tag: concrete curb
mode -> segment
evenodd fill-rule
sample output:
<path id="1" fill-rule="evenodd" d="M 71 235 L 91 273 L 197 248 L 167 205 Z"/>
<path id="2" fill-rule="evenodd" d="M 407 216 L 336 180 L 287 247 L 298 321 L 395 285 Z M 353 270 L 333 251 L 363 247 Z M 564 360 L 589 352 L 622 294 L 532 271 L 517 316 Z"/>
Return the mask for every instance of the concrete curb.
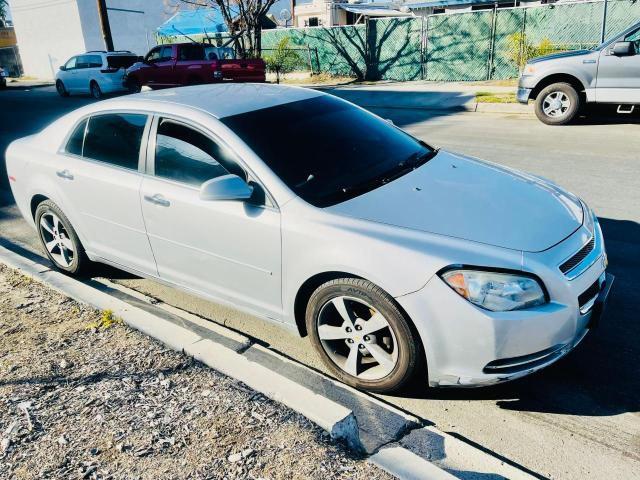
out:
<path id="1" fill-rule="evenodd" d="M 389 447 L 381 450 L 367 460 L 398 478 L 405 480 L 454 480 L 458 478 L 454 476 L 406 449 L 401 447 Z"/>
<path id="2" fill-rule="evenodd" d="M 77 301 L 102 310 L 110 310 L 128 325 L 167 345 L 171 349 L 182 351 L 222 373 L 238 380 L 268 397 L 285 405 L 304 416 L 328 432 L 334 439 L 343 441 L 351 448 L 357 451 L 361 450 L 357 423 L 352 411 L 333 401 L 316 394 L 310 390 L 248 359 L 232 349 L 202 337 L 187 329 L 166 321 L 148 312 L 133 306 L 117 298 L 12 252 L 4 247 L 0 247 L 0 262 L 1 262 Z"/>
<path id="3" fill-rule="evenodd" d="M 26 250 L 23 255 L 0 245 L 0 262 L 5 264 L 69 297 L 98 309 L 111 310 L 128 325 L 178 351 L 182 351 L 212 368 L 247 385 L 253 389 L 301 414 L 355 451 L 370 456 L 368 460 L 401 479 L 433 479 L 437 480 L 483 478 L 527 479 L 540 478 L 518 465 L 497 457 L 481 447 L 441 431 L 383 401 L 348 387 L 304 365 L 300 364 L 254 342 L 246 336 L 220 325 L 151 298 L 136 291 L 105 279 L 76 280 L 39 263 L 40 256 Z"/>

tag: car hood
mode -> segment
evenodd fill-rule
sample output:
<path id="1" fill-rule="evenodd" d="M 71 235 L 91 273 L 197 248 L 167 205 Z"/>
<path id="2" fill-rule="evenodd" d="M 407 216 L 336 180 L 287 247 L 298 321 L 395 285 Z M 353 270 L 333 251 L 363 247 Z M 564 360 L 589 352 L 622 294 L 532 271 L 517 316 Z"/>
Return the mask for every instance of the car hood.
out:
<path id="1" fill-rule="evenodd" d="M 482 161 L 441 151 L 434 158 L 416 170 L 370 192 L 328 208 L 330 212 L 370 221 L 473 241 L 516 250 L 534 252 L 545 250 L 565 239 L 582 225 L 583 211 L 579 199 L 547 181 Z"/>
<path id="2" fill-rule="evenodd" d="M 527 63 L 532 64 L 538 63 L 544 61 L 571 57 L 582 56 L 594 53 L 594 51 L 590 50 L 574 50 L 572 51 L 560 52 L 538 57 L 533 58 L 528 60 Z"/>

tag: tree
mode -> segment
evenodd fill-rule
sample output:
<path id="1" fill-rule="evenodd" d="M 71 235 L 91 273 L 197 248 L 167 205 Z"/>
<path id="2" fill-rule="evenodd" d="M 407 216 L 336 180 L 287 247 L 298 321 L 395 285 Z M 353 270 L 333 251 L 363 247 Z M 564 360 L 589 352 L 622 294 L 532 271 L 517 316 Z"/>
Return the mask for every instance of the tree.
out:
<path id="1" fill-rule="evenodd" d="M 276 73 L 277 84 L 280 80 L 280 76 L 295 70 L 302 63 L 300 57 L 289 47 L 290 37 L 284 37 L 277 43 L 276 47 L 270 55 L 263 56 L 268 69 Z"/>
<path id="2" fill-rule="evenodd" d="M 263 19 L 268 11 L 276 0 L 180 0 L 187 4 L 205 7 L 217 8 L 220 12 L 224 20 L 230 35 L 238 35 L 235 41 L 237 47 L 247 56 L 258 58 L 261 53 L 261 32 Z"/>
<path id="3" fill-rule="evenodd" d="M 4 21 L 5 20 L 8 13 L 8 8 L 9 8 L 8 4 L 8 0 L 0 0 L 0 19 Z"/>

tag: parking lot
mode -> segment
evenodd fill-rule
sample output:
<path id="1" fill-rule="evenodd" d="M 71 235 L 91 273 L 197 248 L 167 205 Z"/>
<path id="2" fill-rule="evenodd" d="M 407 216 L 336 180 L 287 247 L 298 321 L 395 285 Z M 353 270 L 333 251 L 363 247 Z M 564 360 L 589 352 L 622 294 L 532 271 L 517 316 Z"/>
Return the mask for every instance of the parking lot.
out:
<path id="1" fill-rule="evenodd" d="M 374 111 L 427 142 L 451 151 L 472 155 L 548 178 L 584 198 L 599 216 L 608 250 L 611 271 L 617 278 L 610 300 L 608 314 L 599 329 L 591 333 L 577 350 L 553 366 L 531 377 L 496 387 L 471 390 L 429 390 L 418 380 L 400 395 L 381 398 L 436 425 L 441 429 L 461 436 L 542 476 L 554 478 L 640 478 L 640 348 L 637 340 L 640 336 L 640 293 L 636 290 L 640 263 L 640 142 L 637 117 L 590 117 L 567 127 L 549 127 L 526 115 L 437 112 L 413 109 L 380 109 Z M 138 279 L 120 272 L 104 269 L 104 275 L 166 302 L 248 334 L 292 358 L 319 370 L 323 370 L 307 339 L 300 339 L 250 316 L 194 297 L 151 281 Z M 5 115 L 0 140 L 2 152 L 11 140 L 34 132 L 64 112 L 90 102 L 89 98 L 59 98 L 52 86 L 37 89 L 0 91 L 0 109 Z M 37 238 L 17 213 L 7 189 L 6 173 L 0 171 L 0 243 L 38 250 Z"/>

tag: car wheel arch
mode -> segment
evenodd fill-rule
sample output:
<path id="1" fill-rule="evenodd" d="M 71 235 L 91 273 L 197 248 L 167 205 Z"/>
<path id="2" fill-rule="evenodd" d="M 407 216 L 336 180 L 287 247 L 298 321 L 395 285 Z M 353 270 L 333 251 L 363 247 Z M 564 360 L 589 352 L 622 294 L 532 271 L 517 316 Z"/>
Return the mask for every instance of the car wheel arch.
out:
<path id="1" fill-rule="evenodd" d="M 29 206 L 31 217 L 33 221 L 33 225 L 38 228 L 35 222 L 35 216 L 38 206 L 44 201 L 49 200 L 56 204 L 70 221 L 80 241 L 85 247 L 89 245 L 87 237 L 83 233 L 80 227 L 81 222 L 78 221 L 77 216 L 75 212 L 65 207 L 65 203 L 56 198 L 61 196 L 48 193 L 46 188 L 44 191 L 35 191 L 38 193 L 33 193 L 26 198 L 30 197 Z"/>
<path id="2" fill-rule="evenodd" d="M 583 82 L 576 76 L 569 73 L 554 73 L 542 78 L 531 91 L 530 98 L 531 100 L 535 100 L 540 92 L 549 85 L 556 83 L 568 83 L 575 89 L 582 99 L 584 100 L 586 87 Z"/>
<path id="3" fill-rule="evenodd" d="M 49 197 L 45 195 L 41 194 L 37 194 L 33 196 L 32 197 L 30 203 L 30 210 L 32 218 L 35 222 L 35 215 L 38 205 L 47 200 L 49 200 Z"/>

